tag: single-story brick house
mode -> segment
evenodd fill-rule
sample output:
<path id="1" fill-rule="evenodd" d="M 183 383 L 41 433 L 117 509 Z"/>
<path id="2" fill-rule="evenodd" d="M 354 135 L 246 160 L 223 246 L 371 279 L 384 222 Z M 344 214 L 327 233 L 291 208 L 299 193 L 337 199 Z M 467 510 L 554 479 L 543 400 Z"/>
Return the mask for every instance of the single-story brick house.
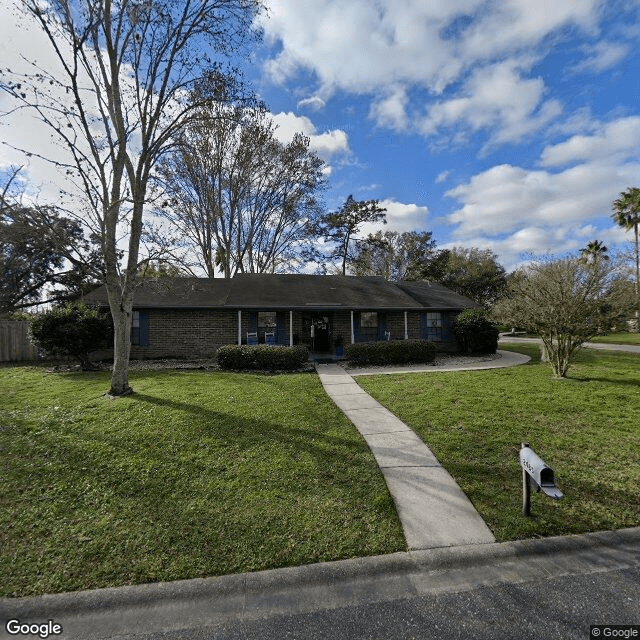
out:
<path id="1" fill-rule="evenodd" d="M 287 345 L 306 344 L 315 352 L 331 352 L 341 340 L 343 344 L 390 339 L 430 339 L 450 348 L 455 344 L 451 331 L 451 322 L 460 311 L 478 306 L 474 301 L 428 281 L 390 283 L 380 277 L 326 276 L 292 274 L 240 274 L 231 279 L 205 278 L 156 278 L 145 280 L 135 292 L 131 357 L 137 358 L 180 357 L 212 357 L 220 346 L 227 344 L 247 344 L 248 334 L 258 333 L 258 342 L 265 342 L 265 334 L 272 334 L 276 344 Z M 84 297 L 87 302 L 107 306 L 106 289 L 102 287 Z"/>

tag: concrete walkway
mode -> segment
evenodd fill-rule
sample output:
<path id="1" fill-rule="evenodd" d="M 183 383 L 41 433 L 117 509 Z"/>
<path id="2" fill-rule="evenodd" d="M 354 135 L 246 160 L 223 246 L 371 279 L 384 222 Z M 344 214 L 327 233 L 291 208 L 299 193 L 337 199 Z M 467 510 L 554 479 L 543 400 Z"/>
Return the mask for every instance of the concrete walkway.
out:
<path id="1" fill-rule="evenodd" d="M 382 471 L 395 503 L 409 549 L 413 550 L 496 542 L 494 536 L 459 486 L 422 441 L 411 429 L 359 387 L 352 377 L 341 366 L 334 364 L 317 364 L 316 368 L 326 392 L 353 423 L 365 439 Z"/>
<path id="2" fill-rule="evenodd" d="M 352 376 L 428 372 L 434 372 L 464 370 L 479 370 L 510 367 L 530 362 L 531 357 L 511 351 L 497 350 L 497 356 L 473 357 L 464 357 L 459 360 L 446 360 L 441 364 L 390 365 L 384 366 L 374 366 L 359 368 L 345 368 L 345 372 Z"/>

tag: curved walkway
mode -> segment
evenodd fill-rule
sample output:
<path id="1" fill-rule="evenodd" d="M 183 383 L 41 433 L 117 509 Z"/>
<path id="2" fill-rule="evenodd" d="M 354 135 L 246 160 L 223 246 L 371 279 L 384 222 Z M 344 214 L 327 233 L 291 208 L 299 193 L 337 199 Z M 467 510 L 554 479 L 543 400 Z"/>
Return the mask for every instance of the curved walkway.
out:
<path id="1" fill-rule="evenodd" d="M 495 538 L 467 497 L 425 444 L 409 427 L 364 391 L 344 368 L 336 364 L 316 364 L 316 369 L 326 392 L 357 428 L 369 446 L 384 476 L 395 503 L 409 549 L 413 550 L 496 542 Z M 351 370 L 352 375 L 370 375 L 378 373 L 390 373 L 466 369 L 464 362 L 447 366 L 391 367 Z M 510 366 L 528 361 L 529 357 L 514 358 L 512 352 L 501 352 L 501 359 L 474 363 L 471 368 L 480 369 Z"/>
<path id="2" fill-rule="evenodd" d="M 327 393 L 354 424 L 365 439 L 382 471 L 397 508 L 409 549 L 420 549 L 494 542 L 494 537 L 471 503 L 421 439 L 404 423 L 360 388 L 351 376 L 444 371 L 490 369 L 514 366 L 528 362 L 530 357 L 513 352 L 498 350 L 499 358 L 456 358 L 438 365 L 419 365 L 372 367 L 345 369 L 340 366 L 316 364 L 316 369 Z M 584 348 L 616 350 L 640 354 L 640 346 L 597 343 L 586 343 Z M 540 344 L 541 340 L 503 335 L 500 342 Z"/>
<path id="3" fill-rule="evenodd" d="M 432 372 L 463 370 L 477 370 L 510 367 L 528 362 L 531 357 L 511 351 L 498 350 L 496 356 L 477 357 L 462 357 L 451 360 L 445 360 L 440 364 L 424 364 L 354 368 L 345 368 L 346 373 L 353 376 L 405 373 Z"/>

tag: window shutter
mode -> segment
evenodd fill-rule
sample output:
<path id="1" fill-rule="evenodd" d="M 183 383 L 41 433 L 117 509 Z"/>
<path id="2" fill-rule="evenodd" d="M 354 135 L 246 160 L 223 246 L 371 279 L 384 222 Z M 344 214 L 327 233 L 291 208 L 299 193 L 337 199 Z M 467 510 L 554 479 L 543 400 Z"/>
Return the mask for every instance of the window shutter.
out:
<path id="1" fill-rule="evenodd" d="M 276 311 L 276 318 L 277 325 L 276 344 L 288 344 L 286 333 L 286 319 L 287 313 L 283 311 Z"/>
<path id="2" fill-rule="evenodd" d="M 421 339 L 426 340 L 424 339 L 428 339 L 428 331 L 427 314 L 428 313 L 425 312 L 421 313 Z"/>
<path id="3" fill-rule="evenodd" d="M 139 311 L 139 345 L 144 347 L 149 346 L 149 316 L 148 311 Z"/>

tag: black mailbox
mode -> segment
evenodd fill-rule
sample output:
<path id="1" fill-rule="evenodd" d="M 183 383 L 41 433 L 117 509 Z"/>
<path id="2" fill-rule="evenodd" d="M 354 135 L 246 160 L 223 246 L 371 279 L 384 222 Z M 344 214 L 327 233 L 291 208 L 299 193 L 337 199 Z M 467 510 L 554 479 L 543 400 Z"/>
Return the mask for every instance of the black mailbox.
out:
<path id="1" fill-rule="evenodd" d="M 563 498 L 563 493 L 556 487 L 555 482 L 554 471 L 530 448 L 528 443 L 523 443 L 519 453 L 519 458 L 520 464 L 523 470 L 523 515 L 530 516 L 530 486 L 532 485 L 537 492 L 542 491 L 551 498 L 558 499 Z"/>

